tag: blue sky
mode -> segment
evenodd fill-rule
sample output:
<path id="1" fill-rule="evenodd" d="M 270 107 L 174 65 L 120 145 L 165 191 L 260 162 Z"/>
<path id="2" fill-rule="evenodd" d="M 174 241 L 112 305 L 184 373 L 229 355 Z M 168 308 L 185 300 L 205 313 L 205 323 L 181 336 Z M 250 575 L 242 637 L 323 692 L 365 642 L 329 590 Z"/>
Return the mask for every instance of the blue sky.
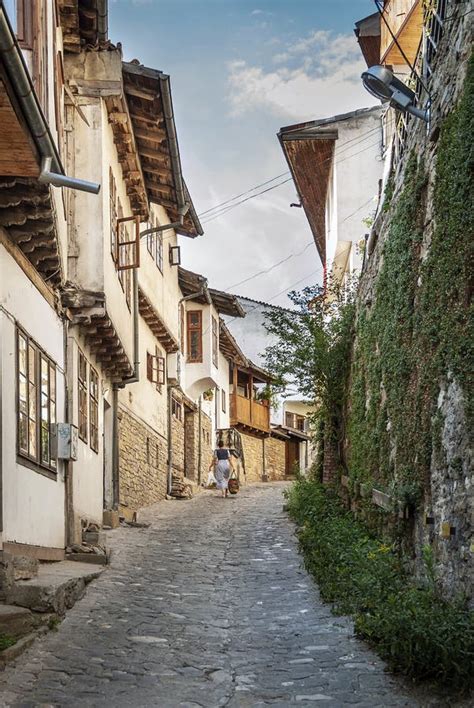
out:
<path id="1" fill-rule="evenodd" d="M 276 136 L 279 127 L 304 120 L 332 115 L 373 104 L 373 100 L 362 88 L 359 77 L 364 64 L 353 33 L 354 22 L 375 11 L 373 0 L 111 0 L 109 6 L 109 34 L 113 43 L 121 42 L 125 60 L 134 59 L 170 74 L 177 128 L 184 174 L 198 213 L 287 170 Z M 302 210 L 288 208 L 296 194 L 291 182 L 204 224 L 205 235 L 193 242 L 183 239 L 183 265 L 206 275 L 212 286 L 237 291 L 244 295 L 286 305 L 286 294 L 276 294 L 298 282 L 297 288 L 321 280 L 321 266 L 315 247 L 309 246 L 311 234 Z M 268 273 L 235 288 L 236 284 L 293 253 L 301 253 Z"/>

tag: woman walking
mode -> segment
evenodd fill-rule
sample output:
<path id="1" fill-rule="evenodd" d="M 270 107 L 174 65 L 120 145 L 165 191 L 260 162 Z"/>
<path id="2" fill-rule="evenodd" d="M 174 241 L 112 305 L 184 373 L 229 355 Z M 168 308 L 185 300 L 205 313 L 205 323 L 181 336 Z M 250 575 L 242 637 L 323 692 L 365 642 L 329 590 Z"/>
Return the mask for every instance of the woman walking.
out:
<path id="1" fill-rule="evenodd" d="M 214 467 L 214 477 L 215 475 L 217 489 L 221 489 L 221 497 L 227 497 L 228 493 L 228 483 L 233 465 L 232 458 L 229 449 L 224 447 L 224 443 L 221 439 L 218 443 L 218 447 L 214 452 L 209 471 L 211 471 Z"/>

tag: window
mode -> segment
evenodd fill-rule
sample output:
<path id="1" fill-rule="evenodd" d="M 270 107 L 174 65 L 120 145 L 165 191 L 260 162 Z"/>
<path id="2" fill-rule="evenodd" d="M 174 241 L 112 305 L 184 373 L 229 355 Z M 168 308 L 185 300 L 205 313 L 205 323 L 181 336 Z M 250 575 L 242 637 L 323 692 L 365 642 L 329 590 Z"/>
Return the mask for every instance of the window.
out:
<path id="1" fill-rule="evenodd" d="M 213 363 L 216 368 L 218 367 L 218 323 L 216 318 L 212 315 L 212 359 Z"/>
<path id="2" fill-rule="evenodd" d="M 185 354 L 184 353 L 185 349 L 185 318 L 184 314 L 185 314 L 184 304 L 181 303 L 180 308 L 180 337 L 181 353 Z"/>
<path id="3" fill-rule="evenodd" d="M 156 389 L 161 393 L 161 388 L 165 383 L 166 370 L 165 369 L 165 358 L 161 356 L 161 352 L 156 346 L 154 356 L 147 351 L 147 379 L 156 385 Z"/>
<path id="4" fill-rule="evenodd" d="M 99 380 L 97 371 L 90 365 L 90 380 L 89 384 L 90 406 L 90 447 L 94 452 L 98 453 L 99 447 L 99 427 L 98 422 L 99 400 Z"/>
<path id="5" fill-rule="evenodd" d="M 147 236 L 147 249 L 153 259 L 154 257 L 154 248 L 155 234 L 150 232 Z M 145 231 L 146 230 L 153 228 L 154 224 L 150 221 L 151 222 L 147 222 Z"/>
<path id="6" fill-rule="evenodd" d="M 87 360 L 79 349 L 78 364 L 78 417 L 79 421 L 78 430 L 78 434 L 80 439 L 87 443 L 88 439 L 88 397 L 87 393 L 88 389 L 87 384 Z"/>
<path id="7" fill-rule="evenodd" d="M 180 246 L 170 246 L 169 249 L 169 261 L 171 266 L 179 266 L 181 263 L 181 255 Z"/>
<path id="8" fill-rule="evenodd" d="M 285 422 L 286 426 L 300 431 L 304 433 L 306 426 L 306 418 L 300 415 L 288 412 L 285 412 Z"/>
<path id="9" fill-rule="evenodd" d="M 182 404 L 173 397 L 172 398 L 172 415 L 176 417 L 177 419 L 181 421 L 182 419 Z"/>
<path id="10" fill-rule="evenodd" d="M 223 388 L 221 392 L 222 411 L 224 413 L 226 413 L 226 392 Z"/>
<path id="11" fill-rule="evenodd" d="M 17 448 L 20 455 L 50 470 L 55 470 L 57 462 L 50 457 L 50 426 L 56 422 L 56 366 L 22 330 L 18 329 L 17 334 Z"/>
<path id="12" fill-rule="evenodd" d="M 194 363 L 202 362 L 202 313 L 201 309 L 196 311 L 187 311 L 187 361 Z"/>
<path id="13" fill-rule="evenodd" d="M 161 272 L 163 272 L 163 232 L 156 232 L 156 251 L 155 260 L 158 267 Z"/>
<path id="14" fill-rule="evenodd" d="M 115 262 L 116 252 L 117 224 L 117 200 L 116 185 L 112 170 L 113 169 L 109 168 L 109 202 L 110 224 L 110 240 L 111 254 Z"/>

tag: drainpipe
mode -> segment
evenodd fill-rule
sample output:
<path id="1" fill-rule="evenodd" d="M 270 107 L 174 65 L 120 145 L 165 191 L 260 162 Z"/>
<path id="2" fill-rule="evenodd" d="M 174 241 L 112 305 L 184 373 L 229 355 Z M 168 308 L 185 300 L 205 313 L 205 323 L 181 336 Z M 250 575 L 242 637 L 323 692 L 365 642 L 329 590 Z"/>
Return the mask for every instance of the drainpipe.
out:
<path id="1" fill-rule="evenodd" d="M 10 24 L 4 6 L 0 3 L 0 55 L 11 83 L 15 88 L 15 94 L 42 160 L 42 167 L 39 180 L 44 183 L 90 192 L 97 194 L 101 185 L 72 178 L 66 176 L 52 135 L 36 95 L 31 78 L 22 53 Z"/>
<path id="2" fill-rule="evenodd" d="M 198 406 L 198 427 L 199 431 L 198 438 L 198 484 L 201 485 L 202 475 L 201 469 L 202 465 L 202 398 L 200 395 Z"/>
<path id="3" fill-rule="evenodd" d="M 119 506 L 119 439 L 118 416 L 118 390 L 129 384 L 139 382 L 139 306 L 138 283 L 138 272 L 135 267 L 133 270 L 133 356 L 134 360 L 132 376 L 113 384 L 112 391 L 112 476 L 113 498 L 113 508 L 118 510 Z"/>
<path id="4" fill-rule="evenodd" d="M 97 0 L 97 26 L 99 43 L 107 41 L 108 37 L 108 0 Z"/>
<path id="5" fill-rule="evenodd" d="M 173 389 L 178 387 L 178 384 L 168 385 L 168 462 L 167 485 L 167 494 L 170 495 L 172 488 L 172 463 L 173 459 L 172 450 L 172 395 Z"/>

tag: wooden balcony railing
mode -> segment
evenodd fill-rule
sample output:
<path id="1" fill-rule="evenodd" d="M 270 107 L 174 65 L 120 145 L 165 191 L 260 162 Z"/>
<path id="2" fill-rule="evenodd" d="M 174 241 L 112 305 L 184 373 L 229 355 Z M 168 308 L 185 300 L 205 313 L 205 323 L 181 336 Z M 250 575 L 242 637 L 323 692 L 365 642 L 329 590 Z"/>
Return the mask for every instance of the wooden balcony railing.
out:
<path id="1" fill-rule="evenodd" d="M 243 425 L 264 432 L 269 432 L 270 428 L 270 415 L 269 406 L 266 401 L 262 402 L 253 400 L 237 394 L 232 393 L 230 397 L 230 415 L 231 419 L 230 422 L 231 426 Z"/>

